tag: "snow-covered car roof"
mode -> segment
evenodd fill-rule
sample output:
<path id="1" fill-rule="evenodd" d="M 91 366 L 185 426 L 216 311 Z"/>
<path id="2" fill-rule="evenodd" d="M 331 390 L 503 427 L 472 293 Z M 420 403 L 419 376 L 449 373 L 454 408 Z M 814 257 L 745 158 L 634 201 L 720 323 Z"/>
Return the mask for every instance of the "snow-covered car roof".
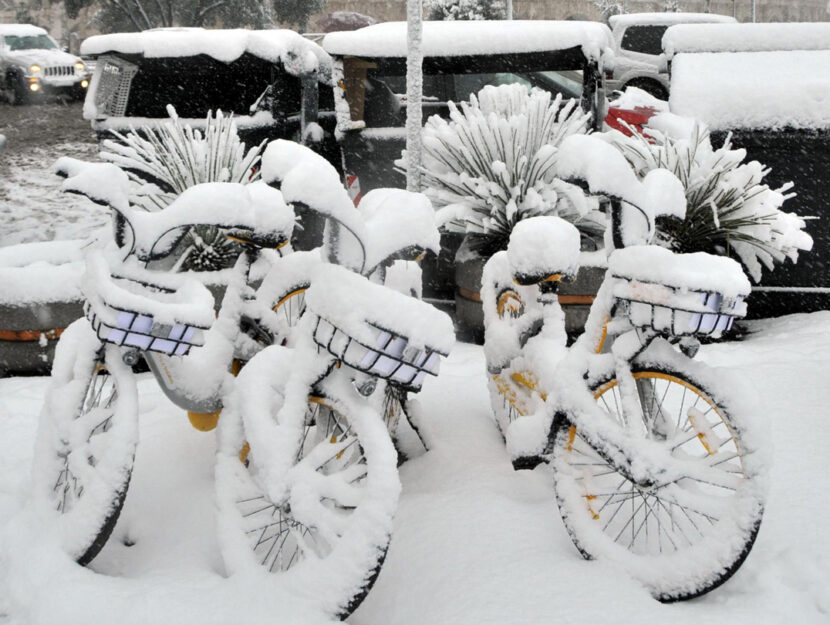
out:
<path id="1" fill-rule="evenodd" d="M 586 57 L 597 61 L 606 50 L 614 47 L 610 30 L 606 25 L 596 22 L 538 20 L 534 21 L 514 20 L 510 21 L 428 21 L 423 23 L 422 48 L 424 57 L 444 57 L 523 53 L 564 50 L 581 47 Z M 335 55 L 352 55 L 372 58 L 383 57 L 405 57 L 407 53 L 407 22 L 387 22 L 348 32 L 336 32 L 327 34 L 323 41 L 323 47 L 329 53 Z"/>
<path id="2" fill-rule="evenodd" d="M 792 51 L 680 54 L 674 58 L 672 68 L 671 93 L 669 102 L 671 111 L 680 115 L 696 118 L 715 130 L 805 128 L 830 128 L 830 50 L 797 50 Z"/>
<path id="3" fill-rule="evenodd" d="M 643 13 L 633 13 L 614 15 L 609 18 L 609 22 L 612 29 L 619 27 L 624 28 L 633 25 L 666 25 L 690 23 L 732 23 L 736 22 L 734 17 L 710 13 L 659 12 L 645 12 Z"/>
<path id="4" fill-rule="evenodd" d="M 49 35 L 46 30 L 42 28 L 27 24 L 0 24 L 0 36 L 10 35 L 15 36 L 33 36 L 45 34 Z"/>
<path id="5" fill-rule="evenodd" d="M 147 58 L 164 58 L 206 55 L 223 62 L 230 63 L 247 53 L 267 61 L 283 63 L 288 71 L 295 74 L 318 69 L 324 74 L 330 73 L 331 63 L 330 57 L 321 47 L 291 30 L 266 30 L 179 28 L 162 28 L 133 33 L 122 33 L 94 36 L 87 39 L 81 44 L 81 54 L 95 56 L 113 52 L 123 54 L 142 55 Z"/>
<path id="6" fill-rule="evenodd" d="M 741 52 L 764 51 L 809 50 L 830 50 L 830 23 L 738 23 L 713 25 L 699 24 L 686 24 L 671 26 L 663 36 L 663 51 L 670 60 L 675 55 L 688 52 Z"/>

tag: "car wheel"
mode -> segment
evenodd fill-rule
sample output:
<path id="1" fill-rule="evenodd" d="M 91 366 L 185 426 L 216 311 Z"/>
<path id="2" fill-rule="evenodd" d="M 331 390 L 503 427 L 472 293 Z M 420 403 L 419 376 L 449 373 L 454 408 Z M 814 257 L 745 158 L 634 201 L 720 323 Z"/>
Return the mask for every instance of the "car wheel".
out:
<path id="1" fill-rule="evenodd" d="M 662 84 L 657 81 L 648 79 L 634 79 L 624 85 L 623 90 L 629 87 L 635 87 L 640 89 L 659 99 L 667 101 L 669 94 L 667 89 Z"/>
<path id="2" fill-rule="evenodd" d="M 17 105 L 25 103 L 28 95 L 22 80 L 17 74 L 8 74 L 6 80 L 4 94 L 7 102 L 12 105 Z"/>

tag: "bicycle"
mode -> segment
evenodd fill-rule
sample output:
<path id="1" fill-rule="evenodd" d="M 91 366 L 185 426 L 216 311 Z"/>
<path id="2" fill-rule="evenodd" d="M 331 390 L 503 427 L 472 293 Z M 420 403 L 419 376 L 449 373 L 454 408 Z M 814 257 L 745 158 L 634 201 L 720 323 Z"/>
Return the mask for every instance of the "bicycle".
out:
<path id="1" fill-rule="evenodd" d="M 245 314 L 251 296 L 251 266 L 269 251 L 288 244 L 295 218 L 277 191 L 263 184 L 210 183 L 189 188 L 162 212 L 148 213 L 129 208 L 127 176 L 113 164 L 88 164 L 68 159 L 59 162 L 59 169 L 68 176 L 63 189 L 82 194 L 113 209 L 113 239 L 105 248 L 89 251 L 82 283 L 86 316 L 70 325 L 58 343 L 50 386 L 40 418 L 34 458 L 33 497 L 42 517 L 56 530 L 62 548 L 82 566 L 90 562 L 103 547 L 115 527 L 128 490 L 138 438 L 136 381 L 132 369 L 141 359 L 147 362 L 158 384 L 173 403 L 189 411 L 195 427 L 218 417 L 233 361 L 249 358 L 258 347 L 251 337 L 253 320 Z M 191 226 L 207 224 L 220 227 L 244 247 L 229 275 L 219 312 L 214 314 L 214 296 L 194 277 L 168 271 L 179 244 Z M 199 347 L 198 357 L 188 356 L 192 347 Z"/>
<path id="2" fill-rule="evenodd" d="M 706 254 L 679 255 L 661 247 L 638 244 L 652 240 L 657 215 L 681 216 L 686 206 L 679 183 L 658 170 L 639 183 L 623 159 L 595 137 L 580 137 L 561 146 L 562 175 L 607 198 L 610 218 L 608 272 L 591 308 L 585 330 L 570 349 L 566 349 L 562 313 L 556 298 L 557 283 L 576 272 L 579 236 L 574 227 L 556 218 L 544 217 L 515 228 L 507 251 L 498 253 L 485 267 L 483 292 L 489 347 L 485 343 L 493 407 L 516 468 L 531 468 L 544 461 L 551 466 L 560 515 L 575 546 L 586 559 L 602 558 L 619 564 L 644 584 L 659 601 L 670 602 L 700 596 L 724 583 L 744 562 L 757 536 L 763 513 L 767 477 L 763 449 L 746 400 L 720 384 L 713 372 L 693 358 L 703 337 L 719 338 L 744 312 L 749 283 L 736 261 Z M 548 242 L 547 254 L 538 254 L 542 240 Z"/>
<path id="3" fill-rule="evenodd" d="M 360 215 L 343 192 L 338 201 L 322 207 L 303 182 L 314 171 L 316 181 L 326 178 L 312 159 L 279 176 L 269 174 L 267 157 L 262 171 L 265 180 L 279 180 L 284 197 L 326 215 L 328 223 L 322 252 L 307 255 L 303 271 L 280 273 L 284 285 L 296 278 L 303 280 L 304 310 L 293 327 L 288 345 L 274 345 L 257 354 L 241 372 L 227 410 L 220 424 L 216 479 L 222 553 L 231 575 L 268 573 L 295 596 L 315 601 L 326 613 L 343 619 L 356 609 L 374 583 L 386 553 L 400 489 L 397 473 L 397 455 L 384 409 L 388 389 L 399 392 L 418 392 L 426 376 L 437 374 L 440 357 L 447 354 L 455 339 L 448 317 L 427 304 L 363 276 L 373 249 Z M 263 285 L 263 295 L 276 285 Z"/>
<path id="4" fill-rule="evenodd" d="M 278 271 L 271 272 L 256 293 L 261 310 L 272 309 L 275 314 L 261 314 L 268 331 L 290 346 L 294 328 L 305 309 L 305 295 L 311 283 L 311 274 L 324 262 L 350 262 L 353 270 L 372 281 L 420 299 L 422 289 L 421 270 L 418 263 L 428 251 L 437 254 L 440 248 L 440 238 L 431 203 L 425 196 L 397 189 L 376 189 L 367 193 L 355 208 L 333 167 L 315 152 L 304 146 L 281 140 L 270 143 L 262 158 L 262 180 L 282 191 L 285 200 L 291 204 L 306 227 L 294 246 L 295 252 L 281 259 Z M 386 386 L 382 414 L 399 455 L 399 463 L 428 449 L 420 430 L 420 405 L 399 387 Z M 337 260 L 349 244 L 356 250 L 348 260 Z M 319 188 L 328 190 L 322 203 Z"/>

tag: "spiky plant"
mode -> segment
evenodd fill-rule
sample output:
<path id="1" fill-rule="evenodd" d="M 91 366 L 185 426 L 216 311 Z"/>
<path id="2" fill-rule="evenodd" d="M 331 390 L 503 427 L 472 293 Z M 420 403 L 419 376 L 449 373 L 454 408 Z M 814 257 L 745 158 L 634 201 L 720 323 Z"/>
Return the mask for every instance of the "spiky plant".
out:
<path id="1" fill-rule="evenodd" d="M 791 183 L 775 191 L 762 182 L 769 170 L 756 161 L 744 162 L 746 151 L 733 149 L 728 136 L 721 148 L 714 149 L 711 144 L 709 130 L 695 123 L 687 136 L 672 136 L 649 128 L 647 137 L 635 132 L 630 137 L 616 132 L 613 140 L 641 178 L 655 168 L 667 169 L 677 176 L 685 188 L 687 204 L 685 220 L 668 219 L 658 222 L 657 242 L 679 253 L 704 252 L 737 257 L 756 282 L 760 280 L 763 265 L 771 270 L 776 262 L 789 258 L 796 263 L 799 250 L 810 250 L 812 239 L 803 230 L 806 223 L 796 215 L 779 210 L 790 196 Z"/>
<path id="2" fill-rule="evenodd" d="M 247 150 L 239 138 L 233 116 L 224 116 L 221 111 L 207 114 L 203 131 L 182 123 L 174 108 L 168 104 L 169 120 L 157 127 L 138 131 L 134 129 L 124 134 L 113 131 L 116 140 L 104 140 L 101 156 L 123 169 L 134 183 L 131 204 L 146 210 L 162 210 L 187 188 L 206 182 L 229 182 L 246 183 L 259 178 L 258 164 L 265 141 Z M 209 226 L 198 226 L 188 233 L 182 255 L 181 268 L 201 271 L 219 269 L 229 266 L 239 254 L 240 246 L 220 234 L 217 229 Z"/>
<path id="3" fill-rule="evenodd" d="M 554 98 L 547 92 L 513 84 L 487 87 L 458 107 L 450 102 L 450 121 L 433 115 L 423 129 L 423 153 L 422 178 L 426 193 L 439 209 L 439 219 L 447 230 L 468 233 L 473 248 L 486 256 L 506 247 L 513 226 L 522 219 L 539 215 L 558 215 L 574 223 L 583 230 L 594 236 L 602 227 L 588 215 L 590 211 L 581 191 L 557 178 L 555 174 L 558 146 L 568 135 L 588 132 L 589 114 L 582 111 L 575 100 L 564 102 L 560 94 Z"/>

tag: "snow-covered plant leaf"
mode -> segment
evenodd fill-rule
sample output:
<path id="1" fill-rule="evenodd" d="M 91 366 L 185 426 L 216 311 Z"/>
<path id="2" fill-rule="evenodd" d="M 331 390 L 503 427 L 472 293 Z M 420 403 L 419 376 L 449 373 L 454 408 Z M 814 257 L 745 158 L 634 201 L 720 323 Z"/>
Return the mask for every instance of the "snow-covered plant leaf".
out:
<path id="1" fill-rule="evenodd" d="M 248 150 L 239 137 L 233 115 L 225 117 L 221 111 L 207 113 L 203 131 L 183 124 L 172 105 L 167 106 L 170 120 L 154 128 L 134 130 L 124 134 L 114 131 L 115 140 L 104 140 L 101 158 L 113 163 L 126 172 L 132 183 L 131 204 L 149 211 L 163 209 L 188 188 L 204 182 L 234 182 L 243 184 L 256 180 L 259 176 L 258 164 L 266 141 Z M 216 228 L 202 226 L 192 229 L 185 241 L 182 268 L 201 271 L 224 268 L 230 265 L 239 253 L 239 245 L 220 235 Z"/>
<path id="2" fill-rule="evenodd" d="M 466 233 L 474 238 L 473 246 L 486 255 L 505 248 L 512 228 L 519 220 L 538 215 L 558 215 L 576 224 L 586 234 L 595 235 L 603 229 L 599 222 L 590 218 L 590 205 L 583 202 L 581 193 L 555 176 L 558 146 L 569 135 L 588 132 L 589 115 L 580 109 L 576 100 L 563 101 L 561 94 L 554 98 L 547 92 L 513 84 L 486 87 L 469 101 L 450 105 L 450 121 L 434 116 L 430 118 L 423 129 L 423 149 L 422 180 L 426 193 L 438 208 L 453 207 L 438 214 L 446 229 Z"/>
<path id="3" fill-rule="evenodd" d="M 681 253 L 704 252 L 735 257 L 741 261 L 749 274 L 756 282 L 761 279 L 762 267 L 772 270 L 775 264 L 789 258 L 795 263 L 798 259 L 798 251 L 812 249 L 812 239 L 804 230 L 805 222 L 795 214 L 785 212 L 780 209 L 790 196 L 791 183 L 779 189 L 772 189 L 762 182 L 769 170 L 756 161 L 745 162 L 746 150 L 733 149 L 729 137 L 719 149 L 712 147 L 708 128 L 694 123 L 689 135 L 671 135 L 649 128 L 647 138 L 635 132 L 630 136 L 614 132 L 612 141 L 622 152 L 640 177 L 657 168 L 663 168 L 672 172 L 684 185 L 687 204 L 685 220 L 658 220 L 657 243 Z"/>
<path id="4" fill-rule="evenodd" d="M 427 11 L 427 20 L 445 20 L 449 21 L 460 20 L 493 20 L 506 18 L 507 9 L 505 0 L 425 0 L 424 4 Z"/>

